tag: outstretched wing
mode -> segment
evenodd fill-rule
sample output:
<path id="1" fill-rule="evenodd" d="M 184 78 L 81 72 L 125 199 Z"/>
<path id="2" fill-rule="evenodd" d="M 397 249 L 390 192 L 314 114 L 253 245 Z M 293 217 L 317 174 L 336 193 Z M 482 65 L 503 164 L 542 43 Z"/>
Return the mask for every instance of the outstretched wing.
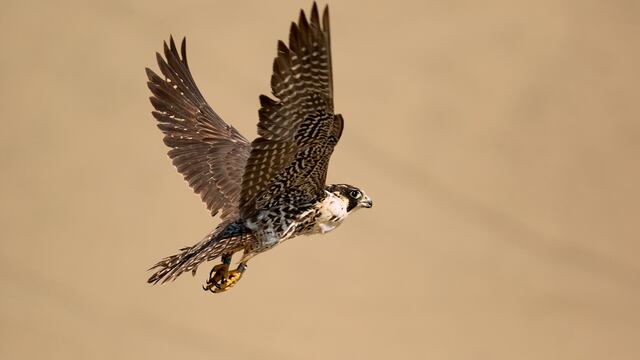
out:
<path id="1" fill-rule="evenodd" d="M 180 56 L 172 37 L 168 45 L 164 42 L 164 58 L 157 52 L 157 60 L 163 79 L 147 67 L 148 87 L 154 95 L 149 99 L 156 110 L 151 113 L 159 121 L 158 126 L 165 135 L 164 143 L 171 148 L 168 153 L 177 169 L 193 189 L 203 200 L 213 216 L 222 208 L 222 220 L 236 220 L 239 214 L 239 204 L 242 175 L 250 152 L 250 144 L 237 130 L 223 121 L 206 102 L 197 87 L 188 67 L 186 55 L 186 39 L 182 40 Z"/>
<path id="2" fill-rule="evenodd" d="M 321 24 L 317 7 L 314 2 L 309 22 L 302 10 L 298 22 L 291 24 L 288 47 L 282 42 L 278 42 L 278 54 L 274 61 L 271 85 L 275 100 L 264 95 L 260 97 L 261 108 L 259 112 L 258 138 L 251 143 L 251 153 L 243 176 L 241 198 L 241 217 L 248 217 L 277 197 L 285 193 L 296 201 L 309 201 L 316 197 L 324 188 L 329 158 L 342 133 L 343 123 L 341 115 L 334 115 L 328 6 L 324 10 Z"/>

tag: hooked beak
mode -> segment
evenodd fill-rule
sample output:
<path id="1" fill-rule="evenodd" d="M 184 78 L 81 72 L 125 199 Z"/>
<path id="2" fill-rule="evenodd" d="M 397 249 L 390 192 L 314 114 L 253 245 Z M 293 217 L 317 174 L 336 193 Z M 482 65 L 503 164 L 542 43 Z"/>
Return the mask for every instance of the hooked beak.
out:
<path id="1" fill-rule="evenodd" d="M 371 208 L 373 206 L 373 202 L 372 201 L 369 197 L 365 195 L 361 201 L 360 200 L 360 205 L 363 207 L 367 208 Z"/>

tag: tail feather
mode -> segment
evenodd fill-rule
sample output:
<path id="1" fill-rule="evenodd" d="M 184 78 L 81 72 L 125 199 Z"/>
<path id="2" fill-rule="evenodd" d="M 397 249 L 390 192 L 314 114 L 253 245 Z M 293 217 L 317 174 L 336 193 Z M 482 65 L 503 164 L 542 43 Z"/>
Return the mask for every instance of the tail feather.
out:
<path id="1" fill-rule="evenodd" d="M 223 227 L 219 227 L 194 246 L 182 248 L 180 253 L 167 257 L 161 260 L 148 270 L 159 269 L 146 281 L 152 284 L 163 283 L 174 280 L 183 273 L 190 271 L 195 275 L 197 268 L 201 263 L 215 259 L 225 253 L 233 253 L 243 249 L 250 243 L 252 236 L 245 227 L 237 223 L 233 223 Z"/>

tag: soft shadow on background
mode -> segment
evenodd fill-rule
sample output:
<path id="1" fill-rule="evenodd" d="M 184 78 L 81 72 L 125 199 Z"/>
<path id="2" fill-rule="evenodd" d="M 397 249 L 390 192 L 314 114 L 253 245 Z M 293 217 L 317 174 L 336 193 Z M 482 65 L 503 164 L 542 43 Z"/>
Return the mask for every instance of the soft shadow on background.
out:
<path id="1" fill-rule="evenodd" d="M 360 185 L 375 200 L 375 208 L 354 214 L 339 230 L 325 236 L 298 238 L 253 260 L 243 281 L 229 293 L 214 296 L 200 290 L 211 264 L 202 267 L 196 277 L 184 276 L 171 285 L 148 287 L 146 269 L 159 259 L 201 239 L 216 223 L 171 165 L 150 113 L 144 66 L 156 67 L 154 53 L 170 35 L 188 37 L 189 63 L 201 90 L 219 114 L 249 138 L 254 138 L 259 94 L 267 92 L 277 39 L 284 39 L 300 8 L 310 9 L 311 1 L 135 1 L 23 1 L 4 4 L 0 18 L 2 105 L 0 200 L 0 359 L 98 359 L 195 358 L 246 359 L 634 359 L 640 357 L 640 274 L 639 257 L 640 171 L 640 67 L 640 7 L 635 1 L 437 1 L 362 2 L 331 1 L 336 107 L 345 117 L 345 132 L 333 156 L 328 181 Z"/>

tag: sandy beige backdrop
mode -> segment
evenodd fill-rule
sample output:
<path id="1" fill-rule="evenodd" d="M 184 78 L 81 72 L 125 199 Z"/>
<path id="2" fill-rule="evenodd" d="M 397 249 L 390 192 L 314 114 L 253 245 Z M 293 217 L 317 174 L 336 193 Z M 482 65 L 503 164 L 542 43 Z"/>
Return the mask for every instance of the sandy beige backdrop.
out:
<path id="1" fill-rule="evenodd" d="M 190 65 L 205 96 L 220 114 L 250 138 L 254 137 L 259 93 L 267 93 L 276 40 L 284 38 L 300 7 L 309 8 L 311 1 L 19 1 L 3 4 L 0 15 L 1 71 L 0 190 L 0 358 L 5 359 L 554 359 L 640 359 L 640 224 L 640 98 L 640 7 L 637 1 L 335 1 L 331 3 L 334 56 L 336 108 L 346 116 L 345 132 L 332 160 L 329 181 L 359 184 L 375 199 L 375 208 L 355 214 L 340 230 L 323 237 L 300 238 L 255 259 L 241 284 L 228 294 L 214 295 L 201 291 L 209 266 L 168 286 L 148 287 L 146 269 L 158 259 L 200 239 L 216 223 L 170 164 L 150 112 L 144 66 L 154 66 L 154 54 L 169 34 L 189 36 Z"/>

